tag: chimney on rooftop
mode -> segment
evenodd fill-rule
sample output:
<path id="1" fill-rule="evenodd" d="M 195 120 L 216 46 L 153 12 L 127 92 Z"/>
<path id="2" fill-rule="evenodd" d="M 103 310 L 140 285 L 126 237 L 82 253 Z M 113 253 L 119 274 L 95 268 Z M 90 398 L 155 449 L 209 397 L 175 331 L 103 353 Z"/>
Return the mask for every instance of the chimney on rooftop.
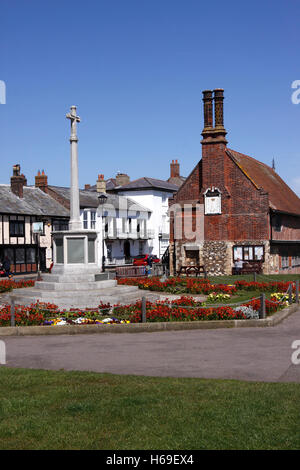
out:
<path id="1" fill-rule="evenodd" d="M 90 189 L 91 185 L 89 184 L 85 184 L 84 189 L 86 190 Z"/>
<path id="2" fill-rule="evenodd" d="M 223 103 L 224 97 L 224 90 L 220 88 L 212 90 L 214 91 L 208 90 L 203 91 L 204 115 L 204 127 L 202 133 L 203 139 L 201 144 L 206 144 L 213 143 L 211 144 L 220 143 L 227 144 L 227 141 L 225 137 L 227 133 L 224 127 Z M 213 100 L 214 102 L 214 128 L 213 125 Z"/>
<path id="3" fill-rule="evenodd" d="M 99 193 L 106 193 L 106 182 L 104 180 L 104 176 L 103 174 L 99 174 L 98 177 L 96 184 L 98 194 Z"/>
<path id="4" fill-rule="evenodd" d="M 170 165 L 170 177 L 173 178 L 180 177 L 180 166 L 177 159 L 174 161 L 173 159 Z"/>
<path id="5" fill-rule="evenodd" d="M 36 176 L 35 177 L 35 187 L 40 189 L 44 192 L 47 193 L 48 187 L 48 183 L 47 176 L 44 171 L 43 169 L 41 173 L 39 169 L 38 172 Z"/>
<path id="6" fill-rule="evenodd" d="M 23 174 L 20 174 L 20 166 L 21 165 L 17 164 L 13 166 L 13 175 L 11 178 L 11 190 L 14 194 L 20 198 L 23 198 L 23 187 L 28 185 L 27 184 L 27 180 Z"/>
<path id="7" fill-rule="evenodd" d="M 128 184 L 130 182 L 130 178 L 127 174 L 118 172 L 116 176 L 116 186 L 122 186 Z"/>

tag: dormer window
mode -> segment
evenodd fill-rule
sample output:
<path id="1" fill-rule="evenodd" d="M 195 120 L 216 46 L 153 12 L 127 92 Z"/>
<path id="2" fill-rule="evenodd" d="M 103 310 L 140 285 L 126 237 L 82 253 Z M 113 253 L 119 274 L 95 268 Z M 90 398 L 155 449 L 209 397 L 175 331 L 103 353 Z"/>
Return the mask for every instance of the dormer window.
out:
<path id="1" fill-rule="evenodd" d="M 221 214 L 221 193 L 218 188 L 213 187 L 207 189 L 204 194 L 205 210 L 205 215 L 212 214 Z"/>

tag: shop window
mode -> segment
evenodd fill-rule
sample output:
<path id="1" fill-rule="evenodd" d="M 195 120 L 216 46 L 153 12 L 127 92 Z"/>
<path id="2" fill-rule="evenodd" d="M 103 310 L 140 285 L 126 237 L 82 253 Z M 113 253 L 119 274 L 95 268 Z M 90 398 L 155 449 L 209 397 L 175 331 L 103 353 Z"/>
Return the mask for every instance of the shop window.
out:
<path id="1" fill-rule="evenodd" d="M 26 250 L 26 262 L 29 263 L 35 263 L 36 261 L 36 249 L 32 247 L 27 247 Z"/>
<path id="2" fill-rule="evenodd" d="M 25 262 L 25 248 L 16 248 L 15 253 L 15 260 L 16 264 L 24 264 Z"/>

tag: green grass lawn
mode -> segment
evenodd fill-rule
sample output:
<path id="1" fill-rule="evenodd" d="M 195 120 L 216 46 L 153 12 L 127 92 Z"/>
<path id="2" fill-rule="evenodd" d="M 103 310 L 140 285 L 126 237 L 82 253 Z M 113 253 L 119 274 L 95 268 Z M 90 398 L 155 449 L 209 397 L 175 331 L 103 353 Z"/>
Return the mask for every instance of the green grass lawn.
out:
<path id="1" fill-rule="evenodd" d="M 232 284 L 236 281 L 240 280 L 244 280 L 248 282 L 254 281 L 254 274 L 249 274 L 247 275 L 221 276 L 209 276 L 208 278 L 212 284 Z M 291 281 L 300 280 L 300 274 L 291 274 L 287 275 L 281 274 L 279 275 L 273 274 L 271 275 L 257 275 L 256 278 L 257 282 L 263 282 L 282 281 L 286 281 L 284 282 Z"/>
<path id="2" fill-rule="evenodd" d="M 300 385 L 291 383 L 255 383 L 225 380 L 159 378 L 75 372 L 11 369 L 0 366 L 0 449 L 110 449 L 115 450 L 148 449 L 185 450 L 206 449 L 300 449 L 299 420 Z"/>
<path id="3" fill-rule="evenodd" d="M 261 293 L 260 291 L 250 290 L 252 291 L 246 290 L 238 290 L 237 293 L 230 298 L 225 300 L 223 300 L 215 304 L 217 304 L 228 305 L 236 303 L 245 302 L 254 298 L 260 297 Z M 266 292 L 265 294 L 267 299 L 269 299 L 272 293 L 270 292 Z M 215 305 L 213 304 L 208 303 L 206 304 L 209 308 L 210 305 Z"/>

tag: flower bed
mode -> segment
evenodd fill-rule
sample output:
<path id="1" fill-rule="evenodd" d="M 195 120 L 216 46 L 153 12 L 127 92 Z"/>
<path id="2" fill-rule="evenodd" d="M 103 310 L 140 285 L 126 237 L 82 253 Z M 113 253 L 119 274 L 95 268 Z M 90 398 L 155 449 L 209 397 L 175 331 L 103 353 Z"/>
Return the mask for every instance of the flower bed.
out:
<path id="1" fill-rule="evenodd" d="M 142 322 L 142 304 L 140 300 L 134 304 L 126 305 L 113 305 L 100 303 L 98 309 L 85 309 L 60 310 L 57 306 L 53 304 L 38 302 L 29 306 L 15 305 L 15 326 L 26 326 L 39 325 L 52 326 L 72 324 L 82 325 L 91 324 L 134 323 Z M 260 301 L 256 298 L 238 307 L 226 306 L 219 307 L 217 306 L 205 307 L 205 303 L 198 302 L 193 297 L 183 296 L 173 301 L 167 300 L 154 302 L 146 301 L 146 322 L 197 321 L 250 319 L 259 317 Z M 0 309 L 0 326 L 10 326 L 11 322 L 11 315 L 10 306 L 5 306 Z M 270 301 L 266 300 L 266 312 L 267 316 L 272 314 L 284 306 L 279 301 Z"/>
<path id="2" fill-rule="evenodd" d="M 261 292 L 270 292 L 274 291 L 281 292 L 286 292 L 290 284 L 292 284 L 293 291 L 294 289 L 295 291 L 295 286 L 293 282 L 274 281 L 268 282 L 249 282 L 242 280 L 238 281 L 235 281 L 234 284 L 237 290 L 247 290 L 251 291 L 255 290 Z"/>
<path id="3" fill-rule="evenodd" d="M 191 294 L 202 294 L 207 295 L 213 292 L 218 293 L 222 293 L 232 295 L 237 290 L 235 285 L 213 284 L 207 279 L 184 278 L 174 277 L 163 282 L 162 283 L 158 277 L 153 277 L 149 278 L 145 277 L 146 278 L 126 278 L 117 280 L 119 285 L 131 285 L 138 286 L 140 289 L 144 289 L 154 291 L 166 292 L 176 294 L 182 294 L 186 293 Z"/>
<path id="4" fill-rule="evenodd" d="M 148 301 L 146 303 L 146 322 L 191 321 L 222 320 L 229 320 L 259 318 L 260 301 L 255 299 L 235 308 L 229 306 L 204 308 L 205 303 L 197 302 L 192 297 L 184 296 L 178 299 L 170 301 L 166 300 L 153 303 Z M 130 322 L 137 323 L 141 321 L 141 301 L 137 301 L 134 305 L 114 306 L 113 309 L 114 314 L 120 317 L 128 318 Z M 273 302 L 266 300 L 266 316 L 270 315 L 282 307 L 282 304 L 278 302 Z"/>
<path id="5" fill-rule="evenodd" d="M 26 326 L 43 325 L 47 326 L 56 325 L 77 324 L 81 325 L 88 324 L 100 324 L 125 323 L 127 320 L 120 320 L 114 317 L 108 318 L 104 318 L 105 313 L 111 310 L 111 305 L 100 304 L 98 309 L 89 309 L 83 310 L 79 309 L 65 310 L 60 310 L 55 304 L 37 302 L 29 306 L 15 305 L 15 326 Z M 0 326 L 11 326 L 11 308 L 9 305 L 0 308 Z"/>
<path id="6" fill-rule="evenodd" d="M 224 294 L 231 296 L 242 290 L 245 291 L 270 292 L 274 291 L 281 292 L 286 292 L 291 283 L 294 291 L 295 291 L 295 285 L 291 282 L 276 281 L 268 282 L 249 282 L 242 280 L 235 281 L 234 284 L 212 284 L 210 280 L 206 279 L 172 277 L 162 282 L 159 277 L 143 278 L 126 278 L 117 280 L 119 285 L 134 285 L 142 289 L 161 292 L 166 292 L 176 294 L 200 294 L 209 295 L 212 299 L 214 293 L 215 296 L 219 295 Z"/>
<path id="7" fill-rule="evenodd" d="M 32 287 L 35 285 L 35 281 L 33 280 L 22 280 L 18 281 L 10 280 L 1 280 L 0 283 L 0 293 L 12 291 L 13 289 L 20 288 Z"/>

